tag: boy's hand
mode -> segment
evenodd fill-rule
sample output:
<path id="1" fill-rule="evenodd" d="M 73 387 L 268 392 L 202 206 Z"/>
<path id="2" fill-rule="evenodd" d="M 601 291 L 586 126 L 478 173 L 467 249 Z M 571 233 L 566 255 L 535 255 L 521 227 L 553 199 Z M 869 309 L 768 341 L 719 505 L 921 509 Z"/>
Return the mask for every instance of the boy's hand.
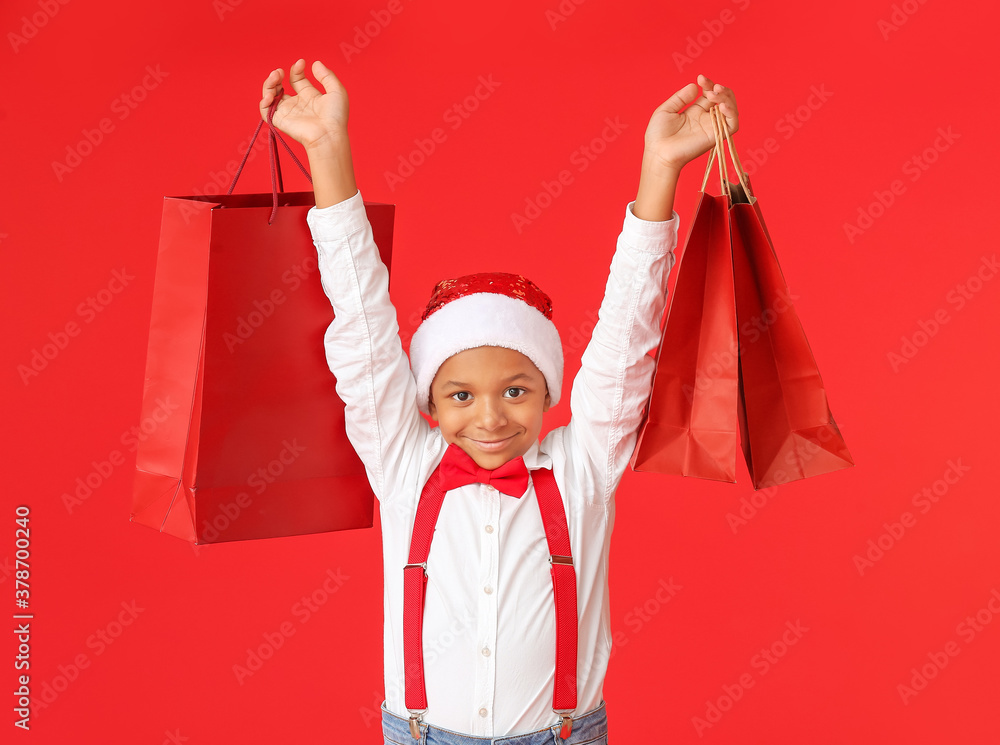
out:
<path id="1" fill-rule="evenodd" d="M 731 90 L 713 82 L 703 75 L 699 75 L 697 84 L 691 83 L 675 93 L 655 110 L 648 124 L 645 135 L 645 152 L 654 162 L 676 173 L 687 163 L 705 153 L 715 145 L 715 136 L 710 110 L 713 105 L 718 105 L 720 112 L 724 115 L 731 134 L 738 130 L 738 116 L 734 94 Z"/>
<path id="2" fill-rule="evenodd" d="M 323 208 L 337 204 L 355 195 L 357 190 L 347 130 L 348 116 L 348 100 L 345 88 L 332 72 L 318 60 L 313 63 L 312 72 L 326 92 L 322 95 L 305 76 L 305 59 L 298 59 L 290 69 L 290 83 L 297 95 L 284 95 L 281 85 L 284 73 L 280 68 L 271 72 L 264 82 L 259 112 L 266 123 L 271 103 L 278 97 L 280 102 L 274 111 L 273 124 L 305 147 L 308 155 L 317 207 Z"/>
<path id="3" fill-rule="evenodd" d="M 289 81 L 296 95 L 283 94 L 282 81 L 284 74 L 281 68 L 272 71 L 263 84 L 263 97 L 260 103 L 261 116 L 266 123 L 269 108 L 275 97 L 280 96 L 280 102 L 274 113 L 273 124 L 309 150 L 335 149 L 347 141 L 347 127 L 349 106 L 346 90 L 331 70 L 318 60 L 313 63 L 312 72 L 326 92 L 322 94 L 305 76 L 305 59 L 299 59 L 290 68 Z"/>
<path id="4" fill-rule="evenodd" d="M 730 89 L 715 84 L 705 76 L 699 75 L 697 84 L 691 83 L 675 93 L 655 110 L 646 129 L 639 187 L 633 210 L 635 216 L 648 221 L 664 221 L 672 218 L 675 192 L 680 171 L 684 165 L 715 146 L 715 134 L 710 110 L 714 104 L 725 117 L 730 133 L 738 130 L 738 118 L 734 93 Z"/>

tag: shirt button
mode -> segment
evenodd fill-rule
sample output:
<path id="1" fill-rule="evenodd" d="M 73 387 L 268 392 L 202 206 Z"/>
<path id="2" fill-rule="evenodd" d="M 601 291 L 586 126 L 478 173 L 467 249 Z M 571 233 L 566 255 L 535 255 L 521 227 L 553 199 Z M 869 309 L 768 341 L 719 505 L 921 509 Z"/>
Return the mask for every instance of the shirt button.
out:
<path id="1" fill-rule="evenodd" d="M 495 528 L 491 525 L 486 525 L 484 530 L 488 533 L 493 533 Z"/>
<path id="2" fill-rule="evenodd" d="M 492 594 L 493 590 L 494 589 L 490 586 L 488 585 L 484 587 L 484 592 L 487 594 Z"/>
<path id="3" fill-rule="evenodd" d="M 487 646 L 482 649 L 482 654 L 487 657 L 491 654 L 490 650 Z"/>
<path id="4" fill-rule="evenodd" d="M 487 485 L 487 487 L 486 487 L 488 491 L 495 492 L 496 490 L 496 488 L 491 485 Z"/>
<path id="5" fill-rule="evenodd" d="M 480 708 L 479 713 L 480 717 L 485 717 L 489 714 L 486 708 Z"/>

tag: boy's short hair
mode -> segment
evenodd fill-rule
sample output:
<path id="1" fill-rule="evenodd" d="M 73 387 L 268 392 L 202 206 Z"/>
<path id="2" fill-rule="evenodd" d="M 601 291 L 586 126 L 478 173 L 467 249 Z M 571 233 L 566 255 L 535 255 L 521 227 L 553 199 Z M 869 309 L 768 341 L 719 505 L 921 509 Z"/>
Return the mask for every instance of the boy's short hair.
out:
<path id="1" fill-rule="evenodd" d="M 520 275 L 494 272 L 471 274 L 437 283 L 410 344 L 410 360 L 417 387 L 417 401 L 420 412 L 429 413 L 430 387 L 439 368 L 450 357 L 463 351 L 482 346 L 493 346 L 511 349 L 527 356 L 544 376 L 552 406 L 558 402 L 562 387 L 563 361 L 561 340 L 552 319 L 552 300 L 532 281 Z"/>

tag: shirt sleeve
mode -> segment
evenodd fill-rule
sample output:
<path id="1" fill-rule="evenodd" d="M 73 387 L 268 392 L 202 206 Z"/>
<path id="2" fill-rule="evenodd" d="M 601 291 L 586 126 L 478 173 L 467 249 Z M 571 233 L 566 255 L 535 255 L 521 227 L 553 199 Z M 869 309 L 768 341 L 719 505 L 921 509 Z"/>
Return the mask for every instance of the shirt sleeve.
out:
<path id="1" fill-rule="evenodd" d="M 571 418 L 565 433 L 567 448 L 586 471 L 600 498 L 606 503 L 610 501 L 632 455 L 642 414 L 650 391 L 655 360 L 647 353 L 658 345 L 660 334 L 660 322 L 666 303 L 667 278 L 675 261 L 678 221 L 676 211 L 670 220 L 659 222 L 645 221 L 635 216 L 631 202 L 627 205 L 623 227 L 611 265 L 605 293 L 591 340 L 582 356 L 581 368 L 574 380 L 571 395 Z"/>
<path id="2" fill-rule="evenodd" d="M 307 221 L 317 249 L 322 286 L 334 309 L 335 317 L 326 332 L 324 341 L 327 362 L 336 379 L 336 389 L 346 406 L 345 416 L 347 435 L 365 466 L 375 494 L 384 503 L 391 495 L 400 491 L 400 483 L 416 464 L 407 462 L 422 451 L 430 428 L 419 412 L 416 401 L 416 385 L 400 341 L 396 312 L 388 294 L 388 271 L 380 257 L 359 190 L 350 198 L 322 209 L 314 207 L 307 212 Z"/>

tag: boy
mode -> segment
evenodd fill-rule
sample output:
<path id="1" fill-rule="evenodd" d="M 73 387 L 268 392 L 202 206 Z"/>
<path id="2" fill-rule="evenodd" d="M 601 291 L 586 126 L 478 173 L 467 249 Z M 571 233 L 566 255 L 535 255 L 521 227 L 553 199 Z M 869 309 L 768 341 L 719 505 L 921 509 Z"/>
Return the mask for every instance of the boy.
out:
<path id="1" fill-rule="evenodd" d="M 647 129 L 638 195 L 627 209 L 599 318 L 571 393 L 572 421 L 538 441 L 544 412 L 561 398 L 563 360 L 548 296 L 522 276 L 496 273 L 472 275 L 438 283 L 411 344 L 409 363 L 401 347 L 395 313 L 387 292 L 388 275 L 379 258 L 354 176 L 347 130 L 348 104 L 345 88 L 319 60 L 311 70 L 327 93 L 321 94 L 306 78 L 301 58 L 289 70 L 295 96 L 281 95 L 282 69 L 274 70 L 263 84 L 262 117 L 280 95 L 272 122 L 307 148 L 317 205 L 307 217 L 319 255 L 321 279 L 336 316 L 325 337 L 327 358 L 345 404 L 348 435 L 364 463 L 381 508 L 385 582 L 383 734 L 386 742 L 478 743 L 513 735 L 517 744 L 607 742 L 602 686 L 611 649 L 607 570 L 615 491 L 631 455 L 655 363 L 646 353 L 657 345 L 678 221 L 672 202 L 680 168 L 715 145 L 710 108 L 717 104 L 733 132 L 738 128 L 734 93 L 704 77 L 684 87 L 654 111 Z M 426 412 L 440 425 L 431 429 L 419 412 Z"/>

